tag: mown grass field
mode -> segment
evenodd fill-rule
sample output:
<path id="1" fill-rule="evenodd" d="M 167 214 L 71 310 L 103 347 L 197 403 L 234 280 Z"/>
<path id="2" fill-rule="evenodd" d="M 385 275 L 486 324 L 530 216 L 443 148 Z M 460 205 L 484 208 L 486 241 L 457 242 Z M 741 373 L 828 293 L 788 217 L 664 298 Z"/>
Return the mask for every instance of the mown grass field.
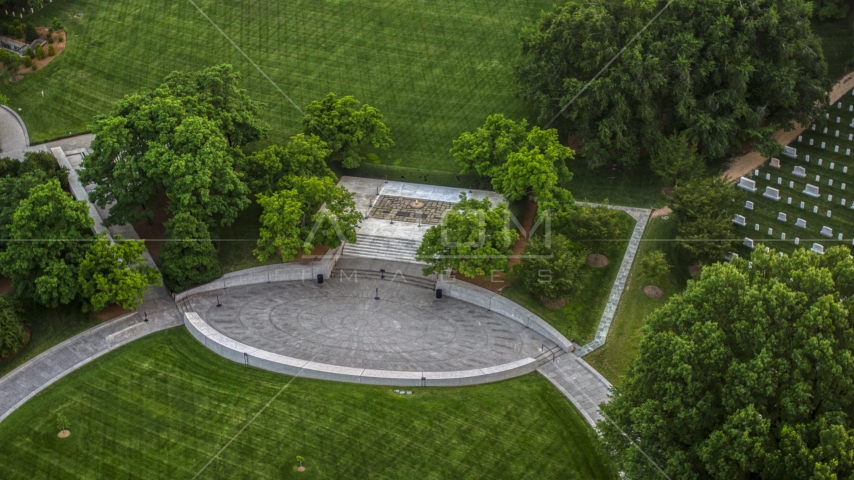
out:
<path id="1" fill-rule="evenodd" d="M 458 171 L 448 151 L 457 135 L 480 125 L 488 114 L 501 113 L 517 119 L 533 115 L 515 95 L 511 64 L 519 54 L 518 31 L 552 5 L 551 1 L 457 2 L 449 0 L 311 1 L 277 2 L 266 0 L 242 0 L 227 2 L 196 0 L 195 4 L 245 52 L 299 108 L 331 91 L 341 95 L 351 95 L 382 110 L 397 146 L 379 155 L 382 162 L 433 171 Z M 301 114 L 189 1 L 147 0 L 65 0 L 47 5 L 30 18 L 37 24 L 48 23 L 54 15 L 63 19 L 69 34 L 68 49 L 47 67 L 16 83 L 4 83 L 2 87 L 13 108 L 20 108 L 34 143 L 86 130 L 94 115 L 107 112 L 112 102 L 139 89 L 156 86 L 165 75 L 174 70 L 190 71 L 221 63 L 230 63 L 243 75 L 243 84 L 253 97 L 268 104 L 261 117 L 272 126 L 269 141 L 280 142 L 300 131 Z"/>
<path id="2" fill-rule="evenodd" d="M 400 396 L 387 387 L 365 386 L 288 377 L 232 363 L 208 351 L 180 327 L 148 336 L 110 353 L 54 384 L 0 424 L 0 443 L 3 447 L 0 479 L 95 478 L 192 478 L 269 401 L 267 407 L 198 478 L 217 479 L 252 478 L 399 478 L 616 479 L 614 471 L 598 449 L 594 433 L 568 401 L 537 373 L 507 381 L 474 387 L 415 389 L 412 396 Z M 68 419 L 71 437 L 58 439 L 56 417 L 60 413 Z M 305 457 L 306 472 L 297 473 L 297 455 Z"/>

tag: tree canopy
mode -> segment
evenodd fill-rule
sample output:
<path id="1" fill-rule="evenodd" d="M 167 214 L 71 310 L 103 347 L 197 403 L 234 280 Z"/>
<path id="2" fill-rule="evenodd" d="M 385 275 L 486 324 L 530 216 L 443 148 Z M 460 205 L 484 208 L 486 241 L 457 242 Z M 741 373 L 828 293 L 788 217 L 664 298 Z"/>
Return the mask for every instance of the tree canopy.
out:
<path id="1" fill-rule="evenodd" d="M 383 116 L 378 109 L 367 104 L 363 104 L 351 96 L 338 97 L 333 93 L 329 93 L 321 100 L 312 102 L 306 107 L 303 122 L 305 136 L 316 135 L 326 142 L 333 152 L 342 162 L 343 168 L 357 168 L 361 162 L 360 149 L 367 146 L 379 149 L 389 148 L 394 145 L 389 135 L 390 130 L 383 122 Z"/>
<path id="2" fill-rule="evenodd" d="M 571 149 L 560 144 L 556 130 L 543 130 L 535 126 L 528 133 L 526 120 L 518 123 L 499 114 L 488 116 L 483 126 L 472 132 L 464 132 L 454 143 L 451 153 L 462 168 L 462 174 L 475 173 L 491 179 L 494 190 L 501 193 L 510 201 L 518 201 L 530 192 L 547 201 L 556 195 L 555 190 L 573 178 L 566 165 L 567 160 L 574 158 L 574 153 Z"/>
<path id="3" fill-rule="evenodd" d="M 164 281 L 170 290 L 180 292 L 196 284 L 206 283 L 222 276 L 222 272 L 218 262 L 216 250 L 213 245 L 207 225 L 187 212 L 181 212 L 166 222 L 168 241 L 162 246 L 158 260 L 161 265 Z"/>
<path id="4" fill-rule="evenodd" d="M 495 271 L 504 271 L 507 267 L 507 257 L 512 252 L 511 248 L 518 238 L 517 230 L 506 227 L 509 214 L 506 204 L 501 203 L 493 208 L 488 198 L 481 200 L 469 199 L 465 193 L 461 193 L 459 202 L 446 215 L 441 224 L 430 228 L 426 233 L 417 251 L 416 259 L 429 265 L 423 269 L 425 275 L 444 272 L 449 269 L 455 270 L 468 277 L 490 274 Z"/>
<path id="5" fill-rule="evenodd" d="M 89 198 L 102 208 L 111 203 L 110 215 L 104 222 L 106 226 L 130 223 L 153 216 L 159 194 L 166 194 L 170 216 L 189 211 L 211 225 L 231 225 L 240 210 L 248 205 L 248 189 L 234 168 L 235 159 L 241 156 L 240 147 L 263 136 L 265 130 L 254 117 L 259 105 L 238 88 L 239 76 L 227 65 L 219 65 L 193 74 L 173 73 L 155 90 L 129 95 L 118 102 L 110 114 L 96 117 L 93 128 L 96 137 L 92 144 L 93 153 L 84 158 L 80 177 L 82 182 L 96 184 Z"/>
<path id="6" fill-rule="evenodd" d="M 678 222 L 677 235 L 681 247 L 686 250 L 701 263 L 706 264 L 720 260 L 732 247 L 735 233 L 732 221 L 732 213 L 741 197 L 740 192 L 719 177 L 698 178 L 682 184 L 675 189 L 671 202 L 671 206 Z"/>
<path id="7" fill-rule="evenodd" d="M 86 253 L 93 235 L 91 229 L 94 222 L 90 216 L 85 202 L 76 201 L 61 188 L 59 182 L 54 180 L 32 187 L 27 198 L 20 201 L 9 228 L 9 243 L 0 256 L 0 273 L 12 279 L 16 295 L 33 300 L 48 307 L 66 305 L 77 299 L 80 287 L 78 283 L 78 265 Z"/>
<path id="8" fill-rule="evenodd" d="M 13 304 L 6 296 L 0 295 L 0 359 L 14 353 L 18 350 L 26 339 L 26 332 L 24 331 L 23 324 Z"/>
<path id="9" fill-rule="evenodd" d="M 715 159 L 751 140 L 765 153 L 780 147 L 770 134 L 779 127 L 791 127 L 795 121 L 806 125 L 827 107 L 830 85 L 820 39 L 812 33 L 810 22 L 812 4 L 805 0 L 762 0 L 747 3 L 735 0 L 688 0 L 641 2 L 599 0 L 591 2 L 568 2 L 543 15 L 539 21 L 521 34 L 522 54 L 515 71 L 521 95 L 540 110 L 540 119 L 545 122 L 559 114 L 567 128 L 584 141 L 584 153 L 591 166 L 617 163 L 632 166 L 644 155 L 643 148 L 658 144 L 663 137 L 684 132 L 705 158 Z M 621 51 L 620 58 L 608 64 Z"/>
<path id="10" fill-rule="evenodd" d="M 357 210 L 352 194 L 343 187 L 337 186 L 334 177 L 305 177 L 293 176 L 285 179 L 291 188 L 269 195 L 259 194 L 258 202 L 264 209 L 261 218 L 262 227 L 255 256 L 264 262 L 273 252 L 278 252 L 283 261 L 290 261 L 296 258 L 300 252 L 307 254 L 317 245 L 322 244 L 334 249 L 344 241 L 356 243 L 356 226 L 363 219 L 363 215 Z"/>
<path id="11" fill-rule="evenodd" d="M 551 236 L 550 242 L 545 236 L 534 236 L 529 242 L 519 263 L 513 267 L 513 277 L 519 278 L 528 291 L 537 295 L 553 300 L 566 298 L 574 293 L 581 287 L 587 272 L 586 261 L 587 251 L 569 240 L 563 234 L 556 234 Z"/>
<path id="12" fill-rule="evenodd" d="M 126 241 L 117 235 L 112 245 L 106 237 L 99 237 L 89 248 L 79 266 L 78 273 L 84 312 L 101 310 L 110 304 L 117 304 L 126 310 L 135 310 L 141 303 L 145 292 L 150 285 L 160 285 L 160 273 L 155 269 L 143 264 L 144 260 L 142 253 L 146 249 L 143 241 Z"/>
<path id="13" fill-rule="evenodd" d="M 322 139 L 315 135 L 298 134 L 292 137 L 285 146 L 274 145 L 245 158 L 240 165 L 252 192 L 256 194 L 261 193 L 268 195 L 280 188 L 288 187 L 287 179 L 294 176 L 305 177 L 329 177 L 337 181 L 335 174 L 327 167 L 326 160 L 332 152 Z M 286 183 L 282 184 L 283 179 Z"/>
<path id="14" fill-rule="evenodd" d="M 555 223 L 556 230 L 562 233 L 571 239 L 598 253 L 604 250 L 610 250 L 611 242 L 624 239 L 627 232 L 627 214 L 619 210 L 610 208 L 605 205 L 594 206 L 582 205 L 575 208 L 569 208 L 557 212 Z"/>
<path id="15" fill-rule="evenodd" d="M 790 256 L 758 248 L 751 254 L 751 263 L 741 259 L 704 268 L 699 280 L 690 282 L 685 292 L 670 299 L 667 304 L 649 316 L 637 358 L 632 365 L 622 387 L 617 389 L 611 402 L 601 407 L 607 419 L 599 424 L 605 443 L 629 478 L 660 478 L 659 474 L 643 454 L 649 455 L 671 478 L 750 479 L 789 480 L 850 478 L 854 472 L 854 310 L 854 265 L 846 246 L 835 246 L 821 256 L 800 248 Z"/>

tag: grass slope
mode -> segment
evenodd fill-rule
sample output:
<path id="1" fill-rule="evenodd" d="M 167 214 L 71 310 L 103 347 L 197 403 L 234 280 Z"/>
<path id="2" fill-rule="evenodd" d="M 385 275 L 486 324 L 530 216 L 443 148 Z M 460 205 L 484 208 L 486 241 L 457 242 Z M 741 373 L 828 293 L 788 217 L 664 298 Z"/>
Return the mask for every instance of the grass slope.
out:
<path id="1" fill-rule="evenodd" d="M 637 355 L 644 325 L 649 314 L 666 303 L 669 297 L 684 290 L 689 277 L 686 264 L 677 252 L 675 244 L 671 240 L 676 236 L 676 223 L 674 219 L 666 220 L 659 217 L 649 221 L 609 332 L 605 345 L 586 356 L 586 360 L 613 384 L 619 386 L 628 370 L 630 363 Z M 655 251 L 664 252 L 671 267 L 668 277 L 660 286 L 664 291 L 664 296 L 658 299 L 648 297 L 642 290 L 645 286 L 653 283 L 640 268 L 640 261 L 647 255 Z"/>
<path id="2" fill-rule="evenodd" d="M 394 394 L 391 388 L 297 379 L 284 389 L 292 378 L 231 363 L 206 349 L 180 327 L 151 335 L 110 353 L 48 388 L 0 424 L 0 444 L 4 445 L 0 479 L 59 478 L 191 478 L 269 401 L 269 406 L 199 478 L 509 478 L 612 479 L 617 477 L 596 446 L 594 433 L 564 397 L 537 373 L 504 382 L 473 387 L 416 389 L 411 397 Z M 55 418 L 60 412 L 70 420 L 71 438 L 58 440 Z M 303 456 L 308 470 L 297 475 L 295 456 Z"/>
<path id="3" fill-rule="evenodd" d="M 457 2 L 449 0 L 309 1 L 279 2 L 251 0 L 224 2 L 200 0 L 195 2 L 300 108 L 332 91 L 340 95 L 349 94 L 382 110 L 397 146 L 379 155 L 383 163 L 445 171 L 457 171 L 449 152 L 452 140 L 464 131 L 478 127 L 489 114 L 502 113 L 517 119 L 534 116 L 516 96 L 511 65 L 519 50 L 517 32 L 553 5 L 551 1 Z M 300 130 L 300 112 L 188 2 L 161 0 L 66 0 L 47 5 L 31 19 L 40 25 L 59 15 L 69 30 L 68 49 L 49 66 L 3 88 L 13 108 L 22 107 L 21 114 L 35 142 L 86 130 L 94 115 L 107 112 L 112 102 L 141 88 L 155 86 L 170 70 L 190 71 L 221 63 L 231 63 L 243 75 L 244 85 L 255 99 L 268 103 L 262 118 L 272 125 L 270 140 L 278 143 Z"/>

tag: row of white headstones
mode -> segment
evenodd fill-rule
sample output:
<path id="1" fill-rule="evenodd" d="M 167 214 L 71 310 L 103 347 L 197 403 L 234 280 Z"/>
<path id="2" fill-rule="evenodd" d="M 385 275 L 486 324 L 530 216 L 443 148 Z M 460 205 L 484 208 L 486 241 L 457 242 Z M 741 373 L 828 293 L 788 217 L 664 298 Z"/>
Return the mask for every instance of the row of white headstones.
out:
<path id="1" fill-rule="evenodd" d="M 752 193 L 756 192 L 756 182 L 746 177 L 740 177 L 737 187 Z M 762 196 L 775 201 L 781 200 L 778 189 L 768 186 Z M 819 187 L 808 183 L 802 193 L 815 198 L 820 198 Z M 782 154 L 792 158 L 797 158 L 797 149 L 786 145 Z M 805 167 L 795 166 L 792 174 L 801 178 L 807 178 Z M 735 215 L 732 222 L 740 226 L 746 226 L 746 218 L 742 215 Z M 821 235 L 829 238 L 833 238 L 833 231 L 831 227 L 823 226 L 820 232 Z M 824 254 L 824 246 L 818 243 L 813 243 L 811 250 L 820 254 Z M 743 243 L 746 247 L 753 249 L 755 243 L 753 239 L 745 236 Z M 795 227 L 806 228 L 806 220 L 798 217 L 795 222 Z M 781 168 L 780 159 L 772 158 L 769 166 L 776 168 Z M 778 212 L 777 221 L 787 222 L 787 215 L 783 212 Z M 750 201 L 745 201 L 745 209 L 754 210 L 754 203 Z M 773 235 L 773 227 L 768 227 L 767 236 Z M 837 233 L 837 240 L 843 240 L 843 233 Z M 826 210 L 826 217 L 831 218 L 832 210 Z M 782 178 L 777 176 L 777 184 L 782 186 Z M 754 230 L 759 232 L 760 224 L 754 224 Z M 783 231 L 780 236 L 781 241 L 786 239 L 786 235 Z M 833 201 L 833 194 L 828 194 L 827 201 Z M 799 237 L 795 237 L 794 244 L 799 245 L 800 241 Z M 842 206 L 846 206 L 846 199 L 843 198 L 840 202 Z M 849 134 L 849 141 L 854 141 L 854 134 Z M 832 171 L 836 165 L 832 161 L 829 166 Z M 759 169 L 754 170 L 754 176 L 759 177 Z M 771 181 L 770 173 L 766 173 L 765 179 Z M 833 179 L 828 179 L 828 186 L 833 186 Z M 792 197 L 787 197 L 787 204 L 792 204 Z M 818 213 L 818 206 L 813 206 L 813 213 Z M 799 207 L 805 209 L 805 202 L 801 201 Z M 805 155 L 805 160 L 808 164 L 811 156 Z M 842 183 L 840 189 L 844 191 L 847 184 Z M 821 142 L 821 149 L 826 148 L 826 142 Z M 815 175 L 815 181 L 820 182 L 820 175 Z M 848 166 L 843 166 L 843 173 L 847 173 Z M 834 148 L 835 153 L 840 152 L 837 144 Z M 854 105 L 849 105 L 849 111 L 854 111 Z M 850 128 L 854 128 L 854 119 L 851 120 Z M 789 188 L 794 188 L 794 182 L 790 181 Z M 836 123 L 840 123 L 842 118 L 836 117 Z M 814 144 L 813 139 L 809 139 L 809 146 Z M 836 108 L 841 109 L 842 105 L 839 101 Z M 846 149 L 845 155 L 850 155 L 850 149 Z M 821 167 L 823 160 L 819 159 L 817 163 Z M 815 131 L 817 125 L 813 124 L 811 130 Z M 840 132 L 836 129 L 835 136 L 839 137 Z M 803 141 L 802 135 L 798 137 L 799 143 Z M 823 133 L 828 134 L 825 126 Z M 854 200 L 850 208 L 854 209 Z M 830 118 L 828 113 L 825 118 Z M 765 247 L 767 251 L 771 247 Z"/>

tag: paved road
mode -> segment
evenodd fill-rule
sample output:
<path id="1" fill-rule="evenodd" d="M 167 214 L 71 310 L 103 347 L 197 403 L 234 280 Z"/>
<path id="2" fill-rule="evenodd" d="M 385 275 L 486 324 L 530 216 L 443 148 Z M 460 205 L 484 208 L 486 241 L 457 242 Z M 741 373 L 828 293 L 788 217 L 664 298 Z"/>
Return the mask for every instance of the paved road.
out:
<path id="1" fill-rule="evenodd" d="M 454 371 L 496 366 L 529 357 L 536 358 L 543 344 L 550 348 L 553 344 L 532 330 L 494 312 L 451 298 L 436 300 L 432 290 L 397 282 L 364 279 L 345 281 L 332 279 L 321 285 L 310 282 L 284 282 L 237 287 L 217 292 L 222 307 L 216 307 L 216 294 L 205 294 L 191 298 L 193 309 L 211 326 L 228 337 L 250 346 L 295 358 L 339 366 L 396 371 Z M 378 287 L 381 299 L 374 299 Z"/>

